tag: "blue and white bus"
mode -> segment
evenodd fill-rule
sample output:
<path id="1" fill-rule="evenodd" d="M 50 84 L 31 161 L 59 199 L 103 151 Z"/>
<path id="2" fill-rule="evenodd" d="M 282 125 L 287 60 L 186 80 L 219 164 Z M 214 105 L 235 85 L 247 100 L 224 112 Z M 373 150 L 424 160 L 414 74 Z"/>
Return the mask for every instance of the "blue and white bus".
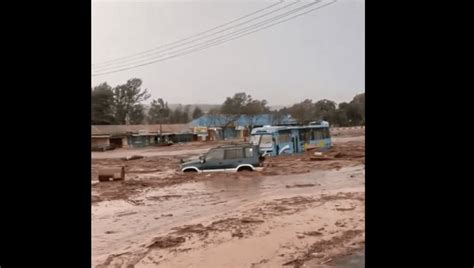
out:
<path id="1" fill-rule="evenodd" d="M 326 121 L 318 124 L 314 123 L 306 126 L 265 126 L 252 129 L 250 141 L 255 145 L 259 145 L 260 151 L 264 156 L 274 156 L 286 154 L 291 154 L 303 152 L 309 148 L 329 149 L 332 145 L 329 129 L 329 125 Z"/>

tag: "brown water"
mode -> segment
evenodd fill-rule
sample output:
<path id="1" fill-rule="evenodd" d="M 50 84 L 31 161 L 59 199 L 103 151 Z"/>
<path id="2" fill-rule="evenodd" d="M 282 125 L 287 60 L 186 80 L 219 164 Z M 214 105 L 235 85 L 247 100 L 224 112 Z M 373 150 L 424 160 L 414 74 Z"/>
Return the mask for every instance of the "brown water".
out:
<path id="1" fill-rule="evenodd" d="M 347 167 L 337 171 L 315 171 L 303 174 L 250 178 L 228 179 L 223 173 L 222 178 L 213 180 L 182 184 L 169 187 L 154 189 L 147 189 L 138 195 L 131 198 L 134 202 L 130 203 L 123 200 L 107 201 L 101 202 L 92 206 L 92 246 L 93 256 L 100 256 L 124 248 L 138 246 L 151 237 L 168 232 L 172 228 L 180 225 L 211 221 L 219 217 L 223 217 L 240 209 L 248 208 L 261 201 L 298 195 L 308 195 L 319 194 L 332 190 L 363 186 L 365 170 L 362 166 Z"/>
<path id="2" fill-rule="evenodd" d="M 331 266 L 335 268 L 365 268 L 365 250 L 361 250 L 349 256 L 339 259 L 332 264 Z"/>

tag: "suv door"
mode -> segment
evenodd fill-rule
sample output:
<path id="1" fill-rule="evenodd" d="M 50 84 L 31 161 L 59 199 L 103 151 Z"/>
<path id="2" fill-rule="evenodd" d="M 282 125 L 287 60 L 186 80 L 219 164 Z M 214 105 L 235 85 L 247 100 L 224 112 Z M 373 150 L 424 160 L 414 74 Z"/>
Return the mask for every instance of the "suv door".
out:
<path id="1" fill-rule="evenodd" d="M 202 164 L 201 169 L 203 170 L 207 170 L 224 169 L 223 164 L 224 166 L 224 149 L 216 148 L 218 149 L 212 149 L 206 154 L 205 158 L 205 162 Z"/>

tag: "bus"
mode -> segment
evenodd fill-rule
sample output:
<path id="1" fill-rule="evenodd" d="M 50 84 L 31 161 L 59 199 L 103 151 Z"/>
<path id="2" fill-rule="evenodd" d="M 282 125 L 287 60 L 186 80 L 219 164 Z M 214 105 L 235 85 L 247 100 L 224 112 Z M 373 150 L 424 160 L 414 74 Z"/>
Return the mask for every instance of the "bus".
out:
<path id="1" fill-rule="evenodd" d="M 263 156 L 276 156 L 286 154 L 291 154 L 303 152 L 311 148 L 319 148 L 323 150 L 331 148 L 332 144 L 329 128 L 329 124 L 326 122 L 319 122 L 321 123 L 312 122 L 311 124 L 304 126 L 265 126 L 252 129 L 251 133 L 250 142 L 255 145 L 258 145 Z"/>

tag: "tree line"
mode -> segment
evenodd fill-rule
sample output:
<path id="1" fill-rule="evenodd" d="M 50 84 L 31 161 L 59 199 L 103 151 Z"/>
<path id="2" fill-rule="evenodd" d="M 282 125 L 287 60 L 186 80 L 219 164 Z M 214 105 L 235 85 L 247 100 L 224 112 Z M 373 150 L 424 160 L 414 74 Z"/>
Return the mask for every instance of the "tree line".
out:
<path id="1" fill-rule="evenodd" d="M 278 113 L 285 114 L 290 114 L 300 123 L 306 124 L 312 121 L 324 120 L 330 122 L 331 125 L 336 126 L 354 126 L 365 125 L 365 93 L 358 94 L 349 102 L 342 102 L 338 104 L 333 101 L 325 99 L 314 102 L 310 99 L 307 99 L 299 103 L 297 103 L 288 108 L 283 108 L 278 111 Z"/>
<path id="2" fill-rule="evenodd" d="M 124 85 L 119 85 L 113 88 L 105 82 L 98 85 L 91 89 L 91 123 L 94 125 L 133 124 L 156 124 L 161 123 L 165 124 L 172 123 L 187 123 L 192 119 L 200 117 L 204 114 L 199 107 L 195 107 L 193 111 L 190 110 L 190 105 L 180 106 L 172 110 L 168 107 L 168 103 L 160 98 L 151 101 L 148 111 L 143 103 L 151 97 L 147 89 L 142 89 L 142 80 L 137 78 L 129 79 Z"/>
<path id="3" fill-rule="evenodd" d="M 359 94 L 354 97 L 352 101 L 339 103 L 338 105 L 333 101 L 325 99 L 314 102 L 309 98 L 299 103 L 294 104 L 291 106 L 271 111 L 266 100 L 257 100 L 248 95 L 244 92 L 237 93 L 232 97 L 227 97 L 223 104 L 218 108 L 211 110 L 209 114 L 215 114 L 224 119 L 223 128 L 234 122 L 241 115 L 247 115 L 252 122 L 254 117 L 260 114 L 271 114 L 274 122 L 280 122 L 282 117 L 289 114 L 299 123 L 303 124 L 307 124 L 313 121 L 320 121 L 322 120 L 330 122 L 333 126 L 346 126 L 365 125 L 365 93 Z"/>
<path id="4" fill-rule="evenodd" d="M 191 105 L 180 105 L 174 109 L 170 109 L 167 103 L 162 98 L 152 99 L 147 112 L 143 102 L 151 98 L 147 90 L 141 88 L 143 80 L 135 78 L 129 80 L 124 84 L 112 88 L 105 82 L 91 89 L 91 117 L 93 125 L 128 124 L 160 124 L 187 123 L 193 119 L 201 117 L 205 114 L 198 106 L 191 111 Z M 350 102 L 344 102 L 337 104 L 333 101 L 325 99 L 314 102 L 310 99 L 276 110 L 271 111 L 266 100 L 255 99 L 243 91 L 226 98 L 219 107 L 209 110 L 207 114 L 221 121 L 222 127 L 226 128 L 237 120 L 241 115 L 245 115 L 252 119 L 261 114 L 271 114 L 274 119 L 279 119 L 289 114 L 301 124 L 306 124 L 312 121 L 325 120 L 336 126 L 344 126 L 365 125 L 365 93 L 356 95 Z"/>

